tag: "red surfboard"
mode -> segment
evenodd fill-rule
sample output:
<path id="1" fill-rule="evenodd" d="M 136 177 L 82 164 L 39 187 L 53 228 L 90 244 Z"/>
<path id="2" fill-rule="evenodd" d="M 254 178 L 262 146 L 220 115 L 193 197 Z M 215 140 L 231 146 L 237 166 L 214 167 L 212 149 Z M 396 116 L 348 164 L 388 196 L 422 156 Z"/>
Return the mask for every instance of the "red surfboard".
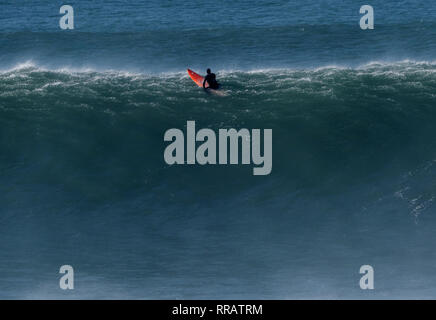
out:
<path id="1" fill-rule="evenodd" d="M 187 69 L 188 73 L 191 78 L 199 87 L 203 87 L 204 77 L 203 77 L 200 75 L 189 69 Z M 209 85 L 206 81 L 205 88 L 208 88 L 209 86 Z"/>

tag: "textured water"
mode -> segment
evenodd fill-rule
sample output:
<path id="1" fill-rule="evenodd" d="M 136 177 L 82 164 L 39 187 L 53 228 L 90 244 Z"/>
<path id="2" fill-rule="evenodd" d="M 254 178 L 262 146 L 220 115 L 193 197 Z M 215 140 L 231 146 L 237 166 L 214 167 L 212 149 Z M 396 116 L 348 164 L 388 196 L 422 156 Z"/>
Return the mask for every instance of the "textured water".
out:
<path id="1" fill-rule="evenodd" d="M 423 1 L 372 1 L 376 15 L 376 30 L 359 30 L 359 1 L 222 1 L 208 4 L 191 1 L 74 1 L 76 30 L 62 31 L 58 28 L 59 3 L 48 1 L 2 1 L 0 11 L 0 298 L 436 298 L 435 208 L 436 184 L 436 66 L 435 59 L 436 5 Z M 195 120 L 198 128 L 273 128 L 273 170 L 269 176 L 252 176 L 252 166 L 167 166 L 163 159 L 165 131 L 170 128 L 184 129 L 187 120 Z M 185 71 L 188 66 L 201 73 L 209 66 L 216 72 L 227 96 L 207 95 L 192 84 Z M 72 264 L 76 272 L 75 291 L 60 291 L 58 269 L 63 264 Z M 359 287 L 359 267 L 364 264 L 372 265 L 376 271 L 375 291 L 362 291 Z"/>

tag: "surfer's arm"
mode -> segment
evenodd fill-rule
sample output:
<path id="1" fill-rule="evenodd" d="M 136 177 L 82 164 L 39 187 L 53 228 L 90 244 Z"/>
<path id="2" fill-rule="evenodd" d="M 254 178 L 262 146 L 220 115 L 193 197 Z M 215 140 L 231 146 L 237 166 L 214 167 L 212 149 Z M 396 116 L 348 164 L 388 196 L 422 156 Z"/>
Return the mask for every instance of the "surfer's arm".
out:
<path id="1" fill-rule="evenodd" d="M 203 82 L 203 88 L 206 89 L 205 84 L 207 80 L 206 77 Z"/>

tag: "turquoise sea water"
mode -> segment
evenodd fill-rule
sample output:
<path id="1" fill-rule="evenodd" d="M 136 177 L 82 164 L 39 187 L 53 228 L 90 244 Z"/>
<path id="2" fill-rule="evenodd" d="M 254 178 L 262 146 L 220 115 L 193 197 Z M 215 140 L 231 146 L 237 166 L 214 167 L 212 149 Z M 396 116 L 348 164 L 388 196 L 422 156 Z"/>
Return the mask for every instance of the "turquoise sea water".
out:
<path id="1" fill-rule="evenodd" d="M 417 298 L 434 298 L 436 285 L 434 245 L 436 178 L 436 65 L 435 61 L 436 5 L 421 1 L 372 1 L 376 17 L 374 30 L 362 31 L 359 27 L 359 1 L 221 1 L 210 4 L 191 1 L 73 1 L 76 29 L 62 32 L 58 26 L 60 1 L 2 1 L 0 11 L 0 298 Z M 252 166 L 168 166 L 163 159 L 165 131 L 170 128 L 184 129 L 187 120 L 195 120 L 198 128 L 273 128 L 273 170 L 269 176 L 252 176 Z M 202 73 L 211 66 L 228 95 L 224 96 L 206 95 L 193 84 L 185 72 L 188 67 Z M 58 269 L 63 264 L 71 264 L 76 270 L 75 291 L 65 292 L 58 288 Z M 359 287 L 359 267 L 365 263 L 373 266 L 376 273 L 375 291 L 362 291 Z"/>

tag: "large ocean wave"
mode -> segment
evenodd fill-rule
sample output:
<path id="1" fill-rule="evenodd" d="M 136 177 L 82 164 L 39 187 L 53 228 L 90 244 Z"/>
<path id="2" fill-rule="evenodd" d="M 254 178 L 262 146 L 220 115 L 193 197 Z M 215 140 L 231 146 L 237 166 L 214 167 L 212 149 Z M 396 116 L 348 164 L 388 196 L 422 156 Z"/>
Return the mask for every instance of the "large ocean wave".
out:
<path id="1" fill-rule="evenodd" d="M 147 74 L 113 70 L 64 68 L 52 69 L 28 63 L 0 72 L 0 167 L 1 201 L 0 250 L 3 260 L 0 272 L 12 279 L 18 275 L 32 278 L 39 289 L 15 283 L 5 297 L 58 297 L 47 286 L 49 269 L 64 263 L 78 264 L 87 281 L 73 294 L 78 297 L 206 297 L 212 298 L 253 297 L 262 288 L 262 297 L 362 297 L 363 292 L 349 288 L 354 279 L 348 273 L 366 262 L 376 265 L 378 272 L 388 272 L 395 280 L 386 279 L 377 292 L 381 296 L 407 297 L 432 296 L 435 292 L 419 290 L 429 285 L 430 266 L 436 259 L 433 253 L 426 249 L 434 234 L 436 134 L 436 64 L 429 62 L 404 61 L 395 63 L 372 63 L 353 68 L 336 66 L 308 69 L 218 70 L 217 74 L 226 96 L 208 95 L 191 81 L 185 71 Z M 195 120 L 198 128 L 268 128 L 273 130 L 273 167 L 270 176 L 253 177 L 250 166 L 168 166 L 164 161 L 164 132 L 171 128 L 185 129 L 187 120 Z M 411 283 L 401 275 L 413 271 L 417 290 L 407 288 L 407 295 L 401 292 Z M 34 273 L 26 274 L 30 263 Z M 144 287 L 153 288 L 144 296 Z"/>
<path id="2" fill-rule="evenodd" d="M 210 96 L 195 86 L 185 72 L 150 75 L 117 71 L 47 70 L 28 64 L 0 73 L 0 94 L 2 167 L 17 170 L 16 163 L 20 163 L 24 173 L 29 166 L 36 167 L 35 180 L 43 172 L 65 187 L 99 190 L 104 194 L 110 189 L 153 188 L 163 184 L 172 189 L 181 175 L 186 177 L 183 185 L 202 190 L 204 185 L 216 186 L 215 177 L 225 186 L 236 172 L 241 175 L 240 185 L 249 186 L 253 181 L 244 167 L 229 168 L 169 169 L 163 161 L 163 133 L 170 128 L 185 128 L 187 120 L 196 120 L 199 127 L 222 128 L 272 128 L 274 133 L 274 160 L 273 173 L 268 180 L 280 181 L 291 190 L 307 187 L 347 188 L 372 176 L 387 175 L 391 169 L 406 170 L 434 159 L 434 138 L 436 65 L 432 63 L 406 61 L 393 64 L 372 63 L 356 68 L 329 67 L 304 70 L 279 69 L 243 71 L 225 71 L 217 73 L 226 96 Z M 207 182 L 199 177 L 206 172 L 212 176 Z M 93 176 L 92 182 L 86 178 L 89 174 Z M 71 183 L 64 182 L 69 176 Z"/>

